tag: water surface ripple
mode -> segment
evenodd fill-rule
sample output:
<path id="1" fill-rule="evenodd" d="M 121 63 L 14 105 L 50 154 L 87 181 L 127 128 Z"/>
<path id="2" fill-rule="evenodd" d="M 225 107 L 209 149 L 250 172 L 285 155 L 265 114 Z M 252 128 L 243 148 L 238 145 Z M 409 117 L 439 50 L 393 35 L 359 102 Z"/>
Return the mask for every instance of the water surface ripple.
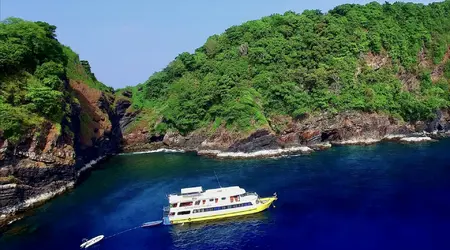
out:
<path id="1" fill-rule="evenodd" d="M 239 185 L 248 190 L 257 192 L 262 196 L 268 196 L 277 191 L 279 198 L 274 207 L 263 213 L 243 217 L 190 225 L 139 229 L 105 240 L 96 249 L 270 249 L 450 249 L 450 168 L 449 139 L 441 142 L 418 145 L 404 145 L 387 143 L 364 147 L 352 146 L 335 148 L 307 156 L 260 160 L 218 160 L 201 157 L 188 153 L 163 153 L 116 156 L 99 165 L 89 178 L 74 190 L 55 199 L 33 211 L 24 219 L 11 225 L 0 237 L 0 249 L 78 249 L 82 238 L 103 234 L 107 236 L 136 226 L 144 222 L 161 218 L 161 208 L 167 203 L 166 194 L 177 192 L 180 188 L 200 185 L 206 188 L 217 188 L 214 170 L 223 186 Z"/>

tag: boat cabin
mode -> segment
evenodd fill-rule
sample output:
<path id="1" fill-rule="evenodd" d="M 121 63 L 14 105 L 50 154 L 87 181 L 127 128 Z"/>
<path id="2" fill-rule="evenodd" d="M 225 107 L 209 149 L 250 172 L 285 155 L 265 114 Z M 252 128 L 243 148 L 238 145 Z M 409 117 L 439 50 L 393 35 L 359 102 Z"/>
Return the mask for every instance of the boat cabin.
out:
<path id="1" fill-rule="evenodd" d="M 257 195 L 253 193 L 248 193 L 243 189 L 237 186 L 222 188 L 204 190 L 200 187 L 182 188 L 180 194 L 175 194 L 169 195 L 169 207 L 164 210 L 168 216 L 182 215 L 186 215 L 200 211 L 208 211 L 212 206 L 215 210 L 216 207 L 230 207 L 230 208 L 250 205 L 252 204 L 246 201 L 243 197 Z"/>

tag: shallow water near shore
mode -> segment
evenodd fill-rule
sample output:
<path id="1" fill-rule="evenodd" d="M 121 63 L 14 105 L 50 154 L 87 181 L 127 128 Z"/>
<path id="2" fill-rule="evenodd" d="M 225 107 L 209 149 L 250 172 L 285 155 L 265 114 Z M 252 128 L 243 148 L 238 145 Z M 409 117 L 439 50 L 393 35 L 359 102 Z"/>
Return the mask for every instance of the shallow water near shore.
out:
<path id="1" fill-rule="evenodd" d="M 78 249 L 82 238 L 89 238 L 102 234 L 108 236 L 139 225 L 144 222 L 160 219 L 167 194 L 179 192 L 180 188 L 200 185 L 206 188 L 217 188 L 214 170 L 218 176 L 222 186 L 238 185 L 249 191 L 254 191 L 263 196 L 269 196 L 277 191 L 279 200 L 274 203 L 276 207 L 259 214 L 198 224 L 170 226 L 145 229 L 137 229 L 103 241 L 93 249 L 324 249 L 449 249 L 448 233 L 450 229 L 450 139 L 439 142 L 414 145 L 385 143 L 369 146 L 349 146 L 335 147 L 329 150 L 301 156 L 259 160 L 220 160 L 197 156 L 191 153 L 161 153 L 115 156 L 98 165 L 86 180 L 75 189 L 30 212 L 27 217 L 9 226 L 0 237 L 0 249 Z"/>

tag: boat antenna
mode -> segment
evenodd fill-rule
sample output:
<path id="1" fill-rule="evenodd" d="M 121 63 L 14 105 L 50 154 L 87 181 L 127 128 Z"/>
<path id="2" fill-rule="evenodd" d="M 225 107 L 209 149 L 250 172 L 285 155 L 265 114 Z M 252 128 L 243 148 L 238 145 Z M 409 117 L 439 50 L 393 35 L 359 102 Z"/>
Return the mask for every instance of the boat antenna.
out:
<path id="1" fill-rule="evenodd" d="M 218 178 L 216 172 L 214 171 L 215 176 L 217 181 L 220 188 L 222 188 Z"/>

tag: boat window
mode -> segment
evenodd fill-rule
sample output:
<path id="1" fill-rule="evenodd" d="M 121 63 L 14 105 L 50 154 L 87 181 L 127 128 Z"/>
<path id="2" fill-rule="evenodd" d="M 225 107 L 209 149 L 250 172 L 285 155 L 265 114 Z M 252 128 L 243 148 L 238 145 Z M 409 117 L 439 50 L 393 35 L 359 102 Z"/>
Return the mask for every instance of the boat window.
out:
<path id="1" fill-rule="evenodd" d="M 175 212 L 171 212 L 170 214 L 169 212 L 169 216 L 174 216 L 175 214 Z"/>
<path id="2" fill-rule="evenodd" d="M 213 199 L 208 200 L 211 202 L 212 202 L 215 200 Z"/>
<path id="3" fill-rule="evenodd" d="M 220 199 L 225 200 L 226 200 L 226 197 L 223 197 Z"/>
<path id="4" fill-rule="evenodd" d="M 174 204 L 170 204 L 170 207 L 176 208 L 178 204 L 176 203 L 172 203 Z"/>
<path id="5" fill-rule="evenodd" d="M 200 201 L 196 201 L 195 204 L 196 205 L 200 205 Z"/>
<path id="6" fill-rule="evenodd" d="M 182 211 L 178 212 L 177 216 L 178 215 L 187 215 L 191 213 L 191 211 L 189 210 L 187 211 Z"/>
<path id="7" fill-rule="evenodd" d="M 185 203 L 180 203 L 180 207 L 183 207 L 190 206 L 194 203 L 192 202 L 183 202 Z"/>
<path id="8" fill-rule="evenodd" d="M 218 201 L 218 198 L 215 198 L 215 203 L 219 202 Z"/>
<path id="9" fill-rule="evenodd" d="M 206 202 L 206 200 L 203 200 L 202 203 L 205 204 Z"/>
<path id="10" fill-rule="evenodd" d="M 214 211 L 224 210 L 234 208 L 241 207 L 250 206 L 253 204 L 250 202 L 246 202 L 248 203 L 243 203 L 231 205 L 216 207 L 200 209 L 197 209 L 193 210 L 193 213 L 198 213 Z"/>

